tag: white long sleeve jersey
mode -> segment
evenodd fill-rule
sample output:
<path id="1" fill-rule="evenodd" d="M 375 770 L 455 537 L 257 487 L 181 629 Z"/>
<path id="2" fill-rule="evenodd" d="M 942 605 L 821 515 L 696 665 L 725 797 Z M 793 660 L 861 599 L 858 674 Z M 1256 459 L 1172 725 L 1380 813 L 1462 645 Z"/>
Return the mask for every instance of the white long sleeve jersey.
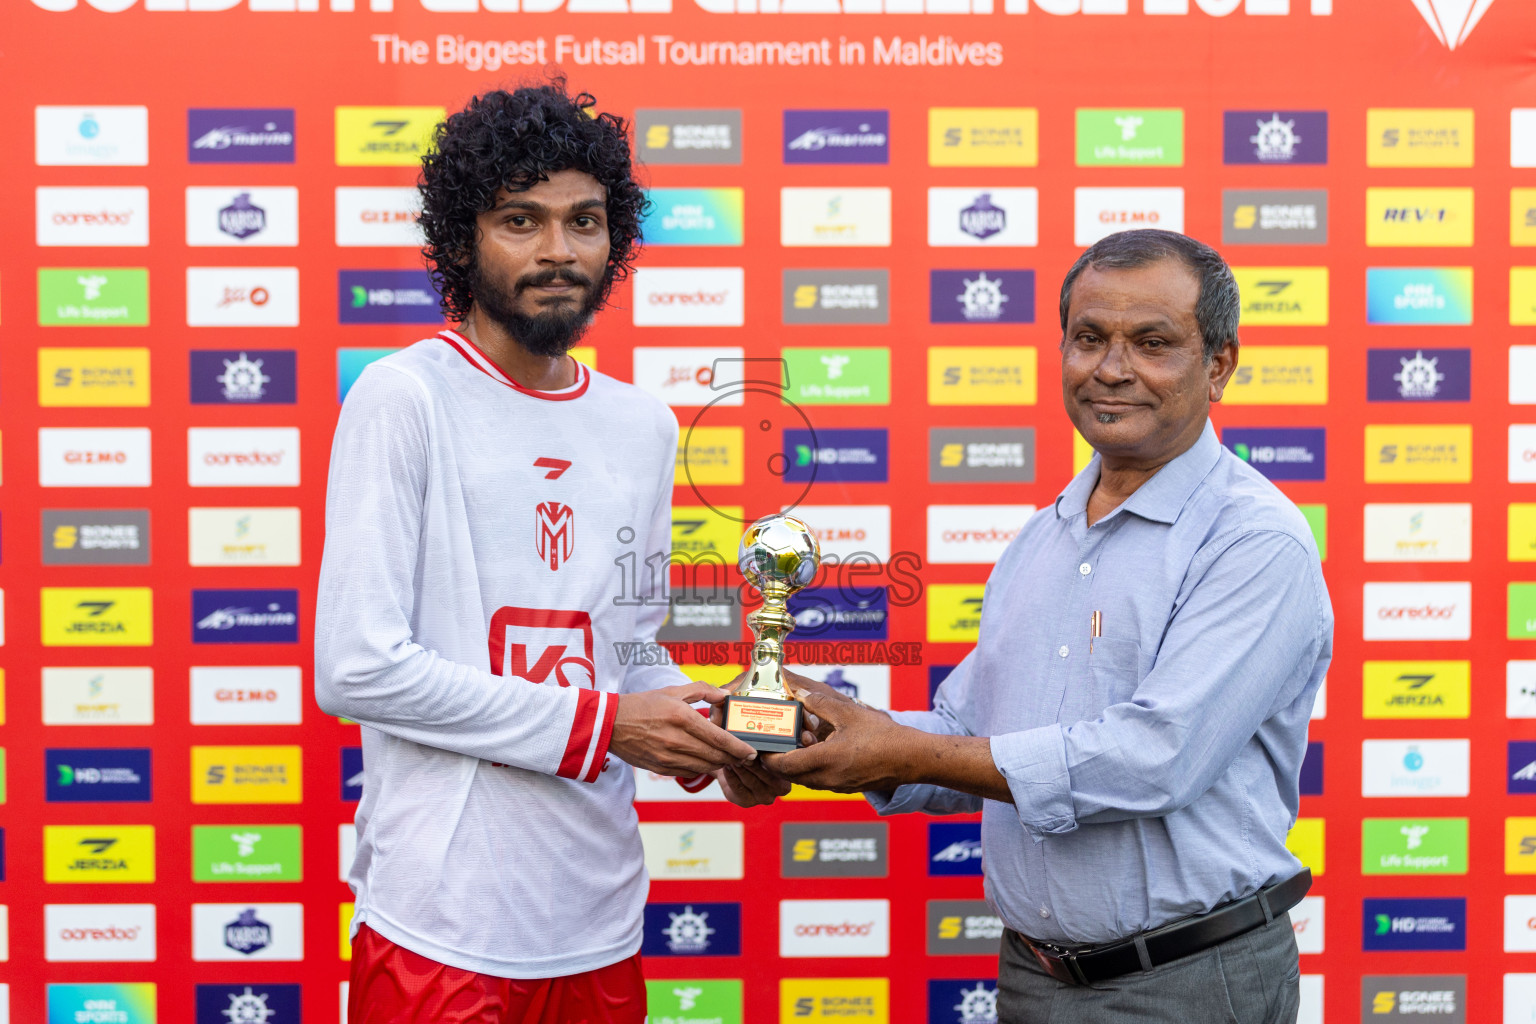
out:
<path id="1" fill-rule="evenodd" d="M 562 392 L 538 392 L 520 387 L 462 335 L 446 331 L 369 365 L 346 397 L 333 443 L 315 635 L 317 700 L 326 711 L 361 723 L 365 771 L 350 884 L 357 895 L 353 929 L 364 923 L 400 946 L 454 967 L 510 978 L 562 977 L 615 963 L 639 950 L 647 886 L 629 768 L 606 754 L 620 694 L 687 681 L 673 666 L 621 667 L 614 643 L 652 640 L 667 611 L 663 601 L 636 602 L 646 593 L 646 554 L 670 550 L 670 507 L 678 426 L 669 408 L 634 387 L 579 366 L 577 383 Z"/>

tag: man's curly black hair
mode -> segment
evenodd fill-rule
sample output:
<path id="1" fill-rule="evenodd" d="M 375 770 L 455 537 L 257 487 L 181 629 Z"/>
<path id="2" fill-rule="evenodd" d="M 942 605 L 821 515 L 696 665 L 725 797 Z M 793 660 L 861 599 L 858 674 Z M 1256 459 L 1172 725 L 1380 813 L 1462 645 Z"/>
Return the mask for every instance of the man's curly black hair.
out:
<path id="1" fill-rule="evenodd" d="M 458 323 L 467 317 L 473 302 L 472 287 L 477 261 L 476 217 L 491 208 L 499 190 L 525 191 L 560 170 L 573 169 L 590 174 L 604 186 L 610 242 L 609 261 L 598 292 L 600 306 L 614 283 L 629 276 L 642 243 L 641 222 L 648 200 L 633 175 L 627 122 L 613 113 L 587 114 L 597 101 L 588 92 L 569 96 L 562 78 L 546 84 L 486 92 L 437 127 L 431 151 L 424 158 L 418 186 L 424 203 L 420 221 L 427 243 L 423 250 L 446 317 Z"/>

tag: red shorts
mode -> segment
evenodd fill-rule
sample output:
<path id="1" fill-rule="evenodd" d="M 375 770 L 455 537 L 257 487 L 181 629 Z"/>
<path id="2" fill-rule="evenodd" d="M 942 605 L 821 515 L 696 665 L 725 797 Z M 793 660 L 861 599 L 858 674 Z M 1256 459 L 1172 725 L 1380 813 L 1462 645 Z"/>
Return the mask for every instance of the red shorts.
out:
<path id="1" fill-rule="evenodd" d="M 447 966 L 400 947 L 363 924 L 353 941 L 347 1016 L 348 1024 L 643 1024 L 648 1006 L 639 953 L 619 963 L 580 974 L 550 979 L 507 979 Z"/>

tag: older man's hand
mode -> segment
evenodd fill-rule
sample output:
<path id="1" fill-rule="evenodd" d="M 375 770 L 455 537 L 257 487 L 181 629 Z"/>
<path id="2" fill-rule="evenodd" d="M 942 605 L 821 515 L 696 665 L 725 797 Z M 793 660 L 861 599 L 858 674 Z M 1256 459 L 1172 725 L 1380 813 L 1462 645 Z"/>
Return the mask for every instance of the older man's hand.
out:
<path id="1" fill-rule="evenodd" d="M 895 724 L 884 712 L 859 704 L 823 686 L 820 693 L 797 687 L 795 693 L 807 711 L 818 720 L 818 742 L 784 753 L 761 755 L 767 768 L 791 781 L 808 787 L 839 792 L 889 791 L 910 780 L 901 776 L 910 767 L 903 751 L 914 731 Z"/>

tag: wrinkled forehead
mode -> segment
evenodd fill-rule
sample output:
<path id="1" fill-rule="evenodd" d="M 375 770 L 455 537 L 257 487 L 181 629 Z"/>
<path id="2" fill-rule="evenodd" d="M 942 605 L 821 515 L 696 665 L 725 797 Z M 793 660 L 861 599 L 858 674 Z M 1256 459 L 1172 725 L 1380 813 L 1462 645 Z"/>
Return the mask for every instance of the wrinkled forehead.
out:
<path id="1" fill-rule="evenodd" d="M 1132 268 L 1086 267 L 1074 283 L 1069 298 L 1068 325 L 1089 321 L 1122 325 L 1163 323 L 1170 327 L 1193 327 L 1196 322 L 1196 308 L 1200 293 L 1200 282 L 1195 273 L 1174 258 Z"/>

